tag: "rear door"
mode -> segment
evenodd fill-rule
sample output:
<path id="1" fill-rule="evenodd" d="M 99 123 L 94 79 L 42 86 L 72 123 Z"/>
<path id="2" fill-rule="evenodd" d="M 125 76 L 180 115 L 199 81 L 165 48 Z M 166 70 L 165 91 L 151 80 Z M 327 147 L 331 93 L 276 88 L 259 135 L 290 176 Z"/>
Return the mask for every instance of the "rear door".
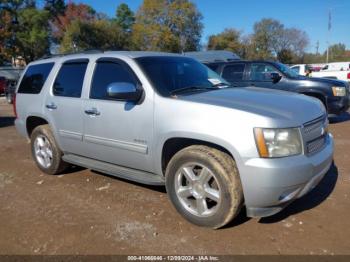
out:
<path id="1" fill-rule="evenodd" d="M 243 87 L 248 85 L 248 82 L 246 76 L 246 63 L 241 63 L 227 64 L 223 66 L 221 76 L 232 85 L 235 87 Z"/>
<path id="2" fill-rule="evenodd" d="M 84 82 L 85 74 L 88 63 L 88 59 L 79 59 L 77 60 L 70 60 L 66 61 L 60 66 L 52 86 L 45 100 L 45 106 L 46 114 L 54 128 L 59 143 L 63 151 L 77 154 L 81 154 L 82 150 L 83 130 L 83 115 L 81 95 Z"/>

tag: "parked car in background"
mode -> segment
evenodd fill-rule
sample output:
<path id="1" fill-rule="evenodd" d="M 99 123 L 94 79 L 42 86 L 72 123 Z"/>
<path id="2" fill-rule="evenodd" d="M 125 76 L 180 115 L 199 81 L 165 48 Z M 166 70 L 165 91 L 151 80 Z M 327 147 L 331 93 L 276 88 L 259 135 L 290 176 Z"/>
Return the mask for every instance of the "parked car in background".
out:
<path id="1" fill-rule="evenodd" d="M 5 90 L 7 82 L 5 77 L 1 77 L 0 75 L 0 95 L 4 94 L 5 92 Z"/>
<path id="2" fill-rule="evenodd" d="M 350 70 L 350 62 L 332 62 L 334 63 L 329 63 L 324 66 L 320 71 L 346 71 Z"/>
<path id="3" fill-rule="evenodd" d="M 338 115 L 348 110 L 349 106 L 349 83 L 344 82 L 331 79 L 321 78 L 310 78 L 300 75 L 286 65 L 276 62 L 259 60 L 255 61 L 236 60 L 228 62 L 224 61 L 220 62 L 212 62 L 200 61 L 216 72 L 233 86 L 236 87 L 249 87 L 254 86 L 260 88 L 282 90 L 302 94 L 319 99 L 323 104 L 327 110 L 329 115 Z"/>
<path id="4" fill-rule="evenodd" d="M 346 70 L 322 70 L 318 72 L 312 72 L 311 76 L 313 77 L 324 78 L 334 79 L 350 82 L 350 70 L 344 71 Z"/>
<path id="5" fill-rule="evenodd" d="M 14 94 L 18 80 L 20 77 L 23 70 L 24 69 L 19 68 L 15 68 L 11 66 L 6 66 L 8 67 L 0 67 L 0 78 L 4 78 L 5 79 L 5 83 L 3 87 L 3 93 L 1 94 L 5 94 L 7 102 L 11 104 L 13 101 Z M 0 94 L 1 92 L 1 87 L 0 89 Z"/>
<path id="6" fill-rule="evenodd" d="M 240 211 L 244 203 L 249 217 L 261 217 L 273 215 L 314 188 L 324 176 L 332 164 L 334 145 L 332 135 L 327 132 L 328 119 L 325 109 L 319 101 L 308 97 L 279 91 L 228 87 L 228 83 L 215 73 L 194 59 L 178 55 L 152 52 L 104 52 L 93 54 L 79 54 L 45 59 L 29 64 L 18 86 L 15 103 L 16 118 L 15 122 L 18 132 L 31 140 L 32 155 L 38 167 L 47 174 L 57 174 L 64 171 L 68 163 L 89 168 L 146 184 L 165 185 L 170 199 L 177 210 L 188 220 L 196 225 L 218 228 L 230 222 Z"/>
<path id="7" fill-rule="evenodd" d="M 323 70 L 315 71 L 312 66 L 303 64 L 297 64 L 299 65 L 294 65 L 290 67 L 295 72 L 300 75 L 306 76 L 307 72 L 312 72 L 307 76 L 312 77 L 325 78 L 341 80 L 343 81 L 350 82 L 350 72 L 347 68 L 347 70 L 340 69 L 334 70 L 327 70 L 329 69 Z M 335 68 L 339 68 L 340 64 L 338 67 L 332 67 Z M 328 68 L 328 64 L 327 67 L 325 68 Z"/>
<path id="8" fill-rule="evenodd" d="M 294 65 L 290 67 L 294 72 L 298 74 L 303 76 L 307 76 L 308 72 L 312 72 L 313 71 L 311 66 L 306 64 L 296 64 L 298 65 Z"/>

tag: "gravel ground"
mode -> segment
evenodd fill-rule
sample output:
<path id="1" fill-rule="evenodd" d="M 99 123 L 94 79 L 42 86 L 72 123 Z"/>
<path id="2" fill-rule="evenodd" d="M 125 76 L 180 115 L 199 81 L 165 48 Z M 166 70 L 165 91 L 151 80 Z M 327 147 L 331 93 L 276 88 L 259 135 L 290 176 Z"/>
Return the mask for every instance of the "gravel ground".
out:
<path id="1" fill-rule="evenodd" d="M 247 219 L 244 211 L 226 228 L 215 231 L 195 226 L 185 221 L 174 209 L 168 199 L 164 188 L 146 186 L 107 176 L 87 169 L 75 168 L 60 176 L 49 176 L 41 173 L 32 160 L 28 142 L 14 131 L 12 107 L 6 104 L 4 98 L 0 99 L 0 254 L 121 254 L 302 254 L 350 254 L 350 149 L 350 115 L 346 114 L 333 120 L 330 129 L 335 138 L 335 164 L 316 188 L 306 196 L 298 200 L 277 215 L 262 219 Z"/>

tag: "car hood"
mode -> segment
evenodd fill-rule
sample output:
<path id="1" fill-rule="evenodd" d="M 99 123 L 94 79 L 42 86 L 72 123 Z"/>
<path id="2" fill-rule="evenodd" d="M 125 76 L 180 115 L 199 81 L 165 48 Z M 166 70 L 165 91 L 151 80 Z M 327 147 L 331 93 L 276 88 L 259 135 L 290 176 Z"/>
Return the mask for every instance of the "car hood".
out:
<path id="1" fill-rule="evenodd" d="M 318 83 L 329 84 L 331 86 L 345 86 L 346 84 L 346 82 L 344 81 L 334 79 L 326 78 L 307 77 L 305 77 L 301 76 L 299 79 L 302 80 L 307 80 L 311 82 Z"/>
<path id="2" fill-rule="evenodd" d="M 249 87 L 250 88 L 225 88 L 212 91 L 179 96 L 178 99 L 194 102 L 229 108 L 267 117 L 274 120 L 283 120 L 294 125 L 300 125 L 326 114 L 324 107 L 321 102 L 316 99 L 302 95 L 289 92 Z"/>

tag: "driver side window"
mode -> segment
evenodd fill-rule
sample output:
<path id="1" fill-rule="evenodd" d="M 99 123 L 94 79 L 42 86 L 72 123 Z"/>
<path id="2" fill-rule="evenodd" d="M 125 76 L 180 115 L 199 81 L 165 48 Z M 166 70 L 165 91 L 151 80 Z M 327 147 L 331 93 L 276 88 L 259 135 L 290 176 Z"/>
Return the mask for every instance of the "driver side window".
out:
<path id="1" fill-rule="evenodd" d="M 110 100 L 107 94 L 107 87 L 112 83 L 130 83 L 136 86 L 137 82 L 134 75 L 122 65 L 118 63 L 114 62 L 106 61 L 97 62 L 95 69 L 91 86 L 90 95 L 90 99 L 97 99 Z"/>
<path id="2" fill-rule="evenodd" d="M 250 80 L 253 81 L 266 81 L 270 82 L 272 81 L 271 77 L 271 73 L 278 73 L 274 67 L 270 65 L 266 64 L 258 63 L 254 63 L 251 65 L 251 69 Z"/>

